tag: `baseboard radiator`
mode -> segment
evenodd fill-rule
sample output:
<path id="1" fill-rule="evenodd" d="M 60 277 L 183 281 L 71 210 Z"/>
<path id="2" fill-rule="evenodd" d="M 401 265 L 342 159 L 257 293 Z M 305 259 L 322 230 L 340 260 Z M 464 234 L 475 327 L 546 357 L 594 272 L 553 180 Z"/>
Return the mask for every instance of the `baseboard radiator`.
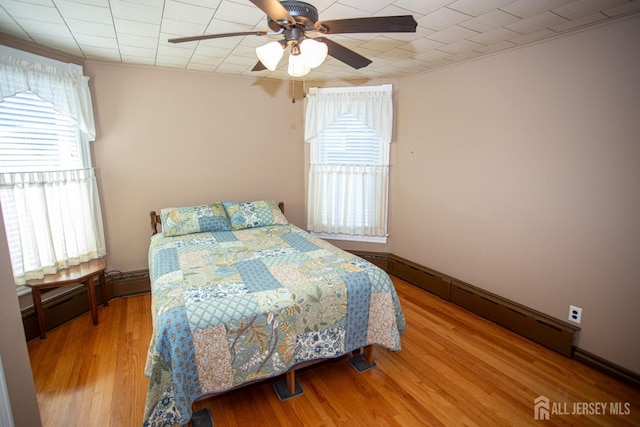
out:
<path id="1" fill-rule="evenodd" d="M 391 275 L 395 276 L 502 326 L 568 357 L 572 357 L 574 335 L 580 328 L 506 299 L 431 269 L 392 254 L 365 252 L 353 252 L 353 253 L 374 263 Z"/>

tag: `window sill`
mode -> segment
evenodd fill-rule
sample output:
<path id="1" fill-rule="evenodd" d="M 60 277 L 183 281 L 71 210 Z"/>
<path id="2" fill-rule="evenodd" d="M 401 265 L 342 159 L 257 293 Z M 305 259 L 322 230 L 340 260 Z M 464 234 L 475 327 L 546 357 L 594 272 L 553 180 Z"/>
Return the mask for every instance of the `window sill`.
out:
<path id="1" fill-rule="evenodd" d="M 376 236 L 361 236 L 342 234 L 324 233 L 310 232 L 311 235 L 322 239 L 333 240 L 337 240 L 350 241 L 371 243 L 386 244 L 387 242 L 387 236 L 380 237 Z"/>

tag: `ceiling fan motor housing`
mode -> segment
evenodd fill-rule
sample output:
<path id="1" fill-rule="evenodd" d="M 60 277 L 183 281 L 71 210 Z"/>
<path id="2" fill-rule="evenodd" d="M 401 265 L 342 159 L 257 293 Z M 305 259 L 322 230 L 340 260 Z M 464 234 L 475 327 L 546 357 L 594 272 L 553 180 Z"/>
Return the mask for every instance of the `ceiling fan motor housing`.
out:
<path id="1" fill-rule="evenodd" d="M 282 5 L 295 20 L 298 27 L 303 27 L 303 30 L 314 30 L 314 25 L 318 20 L 319 15 L 317 9 L 312 5 L 304 2 L 292 0 L 294 1 L 285 0 L 281 2 Z M 286 28 L 287 26 L 268 17 L 268 27 L 277 32 L 282 28 Z"/>

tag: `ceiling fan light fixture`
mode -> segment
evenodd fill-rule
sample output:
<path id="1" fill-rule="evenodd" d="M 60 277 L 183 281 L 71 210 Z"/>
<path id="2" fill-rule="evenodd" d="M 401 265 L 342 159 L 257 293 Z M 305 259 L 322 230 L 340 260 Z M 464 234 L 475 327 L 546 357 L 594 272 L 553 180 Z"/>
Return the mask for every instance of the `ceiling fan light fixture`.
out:
<path id="1" fill-rule="evenodd" d="M 311 68 L 315 68 L 322 64 L 325 60 L 327 56 L 328 52 L 328 47 L 326 44 L 309 38 L 310 39 L 304 39 L 300 44 L 301 55 L 303 56 L 304 61 L 307 66 Z"/>
<path id="2" fill-rule="evenodd" d="M 309 73 L 311 69 L 306 63 L 302 54 L 296 55 L 292 54 L 289 57 L 288 74 L 293 77 L 300 77 L 304 76 Z"/>
<path id="3" fill-rule="evenodd" d="M 268 69 L 273 72 L 276 68 L 283 55 L 284 49 L 281 43 L 277 41 L 273 41 L 266 44 L 262 46 L 256 47 L 256 54 L 261 63 Z"/>

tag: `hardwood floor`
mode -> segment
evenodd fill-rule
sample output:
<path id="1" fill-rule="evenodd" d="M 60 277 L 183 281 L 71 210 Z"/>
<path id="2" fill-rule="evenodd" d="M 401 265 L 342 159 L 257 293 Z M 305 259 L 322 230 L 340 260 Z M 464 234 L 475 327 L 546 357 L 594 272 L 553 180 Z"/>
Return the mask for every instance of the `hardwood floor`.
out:
<path id="1" fill-rule="evenodd" d="M 356 372 L 344 358 L 303 369 L 297 375 L 305 394 L 281 402 L 272 390 L 273 379 L 197 402 L 193 409 L 210 408 L 216 426 L 366 426 L 377 425 L 400 426 L 498 426 L 535 425 L 640 426 L 640 391 L 532 342 L 404 282 L 394 279 L 409 326 L 402 339 L 402 351 L 394 353 L 378 348 L 373 352 L 377 367 L 363 373 Z M 150 294 L 113 299 L 107 308 L 99 307 L 100 324 L 94 327 L 88 313 L 48 333 L 46 341 L 35 339 L 28 344 L 41 414 L 45 427 L 96 426 L 141 426 L 147 383 L 143 373 L 147 348 L 151 333 Z M 550 420 L 541 422 L 534 419 L 534 400 L 540 395 L 549 399 Z M 596 404 L 599 410 L 605 402 L 604 414 L 595 414 Z M 621 414 L 611 414 L 612 407 Z"/>

